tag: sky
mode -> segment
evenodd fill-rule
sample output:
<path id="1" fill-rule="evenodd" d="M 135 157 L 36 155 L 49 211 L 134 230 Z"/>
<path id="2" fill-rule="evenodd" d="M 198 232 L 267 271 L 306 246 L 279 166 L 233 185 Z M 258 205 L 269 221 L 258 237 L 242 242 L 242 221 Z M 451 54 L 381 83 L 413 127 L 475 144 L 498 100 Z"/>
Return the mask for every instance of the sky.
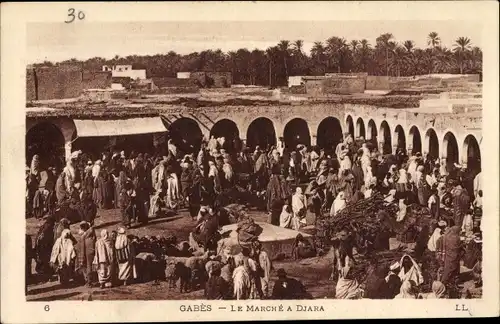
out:
<path id="1" fill-rule="evenodd" d="M 97 56 L 107 58 L 131 55 L 151 55 L 165 53 L 172 51 L 183 54 L 210 49 L 220 49 L 226 52 L 241 48 L 256 49 L 265 49 L 276 44 L 281 40 L 304 40 L 304 51 L 308 54 L 315 41 L 323 41 L 332 36 L 343 37 L 348 40 L 366 38 L 373 46 L 379 34 L 392 33 L 396 41 L 414 40 L 416 47 L 427 47 L 427 34 L 433 31 L 438 33 L 444 46 L 451 48 L 456 38 L 463 36 L 471 39 L 473 46 L 481 46 L 481 25 L 473 21 L 356 21 L 285 21 L 195 21 L 127 23 L 123 22 L 110 22 L 106 23 L 92 22 L 81 24 L 49 23 L 28 23 L 27 28 L 27 63 L 36 63 L 46 61 L 60 61 L 73 58 L 86 59 Z"/>

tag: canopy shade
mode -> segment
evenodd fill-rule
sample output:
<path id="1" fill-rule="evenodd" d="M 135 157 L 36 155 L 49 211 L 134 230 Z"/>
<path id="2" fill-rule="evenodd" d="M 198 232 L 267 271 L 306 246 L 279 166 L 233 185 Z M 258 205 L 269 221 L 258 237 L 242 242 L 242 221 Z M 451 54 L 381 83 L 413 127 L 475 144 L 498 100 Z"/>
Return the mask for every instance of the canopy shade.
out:
<path id="1" fill-rule="evenodd" d="M 74 121 L 77 131 L 77 137 L 119 136 L 124 135 L 130 135 L 152 133 L 166 132 L 167 131 L 160 117 L 146 117 L 142 118 L 134 118 L 114 120 L 79 120 L 75 119 Z"/>

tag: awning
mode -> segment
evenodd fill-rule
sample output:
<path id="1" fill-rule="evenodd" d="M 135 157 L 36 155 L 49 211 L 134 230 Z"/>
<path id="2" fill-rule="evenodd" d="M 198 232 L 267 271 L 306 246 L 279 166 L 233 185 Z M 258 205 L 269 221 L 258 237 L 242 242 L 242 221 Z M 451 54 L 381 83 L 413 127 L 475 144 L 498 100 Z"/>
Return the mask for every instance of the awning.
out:
<path id="1" fill-rule="evenodd" d="M 143 118 L 135 118 L 111 120 L 79 120 L 75 119 L 74 121 L 77 131 L 77 136 L 81 137 L 115 136 L 154 133 L 165 132 L 167 131 L 160 117 L 147 117 Z"/>

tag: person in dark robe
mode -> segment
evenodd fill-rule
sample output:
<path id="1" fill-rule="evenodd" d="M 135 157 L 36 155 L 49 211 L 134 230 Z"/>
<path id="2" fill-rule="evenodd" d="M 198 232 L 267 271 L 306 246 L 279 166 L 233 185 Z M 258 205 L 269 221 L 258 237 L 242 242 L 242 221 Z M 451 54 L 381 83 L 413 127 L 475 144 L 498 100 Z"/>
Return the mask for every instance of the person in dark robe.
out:
<path id="1" fill-rule="evenodd" d="M 299 281 L 293 278 L 289 278 L 286 273 L 284 269 L 281 268 L 277 270 L 277 275 L 278 279 L 274 283 L 271 299 L 282 300 L 293 300 L 308 299 L 312 299 L 312 297 L 306 290 L 303 284 Z"/>
<path id="2" fill-rule="evenodd" d="M 419 179 L 416 179 L 417 183 L 417 192 L 419 204 L 422 206 L 427 206 L 429 196 L 430 188 L 426 180 L 426 176 L 425 173 L 422 173 Z"/>
<path id="3" fill-rule="evenodd" d="M 186 193 L 188 201 L 188 207 L 189 213 L 193 220 L 195 220 L 198 214 L 201 207 L 202 199 L 201 195 L 202 187 L 202 182 L 203 180 L 202 173 L 199 169 L 193 171 L 192 183 L 187 189 Z"/>
<path id="4" fill-rule="evenodd" d="M 90 168 L 86 170 L 84 175 L 82 188 L 84 192 L 89 193 L 92 197 L 94 186 L 94 180 L 92 174 L 92 168 Z M 90 166 L 92 166 L 92 162 L 90 161 L 89 160 Z"/>
<path id="5" fill-rule="evenodd" d="M 351 172 L 353 176 L 353 186 L 354 190 L 360 190 L 364 182 L 364 176 L 363 171 L 361 167 L 361 163 L 359 158 L 356 158 L 356 159 L 353 166 L 351 170 Z"/>
<path id="6" fill-rule="evenodd" d="M 280 175 L 279 168 L 273 168 L 271 177 L 270 177 L 266 192 L 267 202 L 267 210 L 269 214 L 269 223 L 274 225 L 279 226 L 279 219 L 284 201 L 286 198 L 286 194 L 283 189 L 279 176 Z"/>
<path id="7" fill-rule="evenodd" d="M 375 261 L 370 265 L 370 269 L 368 272 L 364 294 L 364 298 L 369 299 L 385 299 L 387 294 L 386 293 L 386 289 L 387 284 L 385 278 L 387 271 L 387 267 L 382 265 L 377 265 Z"/>
<path id="8" fill-rule="evenodd" d="M 415 257 L 418 261 L 419 260 L 421 259 L 424 253 L 427 248 L 427 244 L 429 240 L 430 236 L 430 234 L 429 225 L 425 224 L 427 225 L 423 225 L 418 234 L 416 240 L 415 252 Z"/>
<path id="9" fill-rule="evenodd" d="M 332 205 L 334 200 L 338 193 L 339 184 L 337 172 L 332 168 L 329 168 L 327 178 L 325 185 L 326 188 L 325 201 L 323 208 L 324 209 Z"/>
<path id="10" fill-rule="evenodd" d="M 344 171 L 340 179 L 340 187 L 343 192 L 344 190 L 344 196 L 345 200 L 349 203 L 351 200 L 354 193 L 353 183 L 354 179 L 353 175 L 350 172 L 350 170 L 344 170 Z"/>
<path id="11" fill-rule="evenodd" d="M 452 203 L 454 215 L 454 224 L 460 226 L 461 226 L 462 222 L 470 207 L 470 198 L 466 190 L 460 185 L 458 185 L 453 189 L 452 194 L 453 199 Z"/>
<path id="12" fill-rule="evenodd" d="M 97 206 L 92 199 L 91 193 L 84 192 L 83 198 L 79 205 L 79 206 L 78 210 L 81 218 L 81 221 L 84 221 L 90 224 L 93 224 L 97 214 Z"/>
<path id="13" fill-rule="evenodd" d="M 389 250 L 390 246 L 389 241 L 391 236 L 391 232 L 388 227 L 384 225 L 377 232 L 374 239 L 373 246 L 373 250 L 376 251 L 385 251 Z"/>
<path id="14" fill-rule="evenodd" d="M 181 173 L 180 180 L 181 187 L 182 193 L 182 198 L 183 198 L 185 202 L 187 200 L 185 199 L 189 197 L 189 189 L 192 187 L 194 178 L 194 172 L 195 172 L 192 161 L 191 159 L 187 158 L 184 162 L 184 166 Z"/>
<path id="15" fill-rule="evenodd" d="M 69 191 L 67 187 L 66 189 L 66 182 L 65 180 L 66 174 L 65 172 L 61 172 L 56 182 L 55 190 L 56 192 L 57 200 L 58 204 L 60 204 L 66 200 L 69 199 Z"/>
<path id="16" fill-rule="evenodd" d="M 115 199 L 114 204 L 115 202 L 115 208 L 120 208 L 119 205 L 119 198 L 122 191 L 122 189 L 124 189 L 127 183 L 128 179 L 126 174 L 125 171 L 120 171 L 118 176 L 115 180 Z"/>
<path id="17" fill-rule="evenodd" d="M 400 294 L 400 290 L 402 283 L 401 279 L 398 275 L 401 269 L 401 266 L 398 261 L 394 263 L 389 266 L 389 272 L 387 277 L 385 279 L 386 282 L 385 287 L 383 290 L 384 291 L 385 299 L 394 299 L 396 295 Z"/>
<path id="18" fill-rule="evenodd" d="M 76 256 L 75 271 L 80 275 L 84 282 L 88 287 L 92 287 L 94 280 L 92 273 L 93 273 L 93 266 L 92 264 L 94 259 L 95 253 L 96 236 L 94 228 L 87 222 L 83 221 L 80 225 L 79 232 L 80 235 L 77 240 L 77 244 L 75 246 Z"/>
<path id="19" fill-rule="evenodd" d="M 209 300 L 224 300 L 229 299 L 231 291 L 229 285 L 221 276 L 221 269 L 217 267 L 212 270 L 206 283 L 204 293 L 204 297 Z"/>
<path id="20" fill-rule="evenodd" d="M 132 221 L 134 217 L 133 212 L 134 214 L 133 208 L 132 197 L 131 197 L 133 190 L 132 185 L 127 183 L 125 187 L 126 188 L 121 189 L 121 192 L 119 198 L 119 204 L 122 216 L 122 221 L 123 225 L 127 228 L 130 228 L 131 224 Z"/>
<path id="21" fill-rule="evenodd" d="M 442 276 L 440 281 L 446 285 L 450 284 L 454 284 L 460 273 L 461 240 L 459 235 L 461 230 L 460 226 L 455 225 L 448 230 L 443 236 L 444 269 L 443 270 Z"/>
<path id="22" fill-rule="evenodd" d="M 105 187 L 104 194 L 104 207 L 105 209 L 109 209 L 113 207 L 114 195 L 115 191 L 114 184 L 114 180 L 112 174 L 106 170 L 105 171 L 105 178 L 104 189 Z"/>
<path id="23" fill-rule="evenodd" d="M 45 217 L 45 221 L 40 228 L 37 233 L 35 239 L 34 252 L 34 256 L 36 264 L 35 271 L 43 276 L 47 280 L 53 275 L 53 271 L 50 265 L 50 260 L 52 249 L 54 242 L 54 234 L 55 220 L 53 216 L 49 215 Z"/>

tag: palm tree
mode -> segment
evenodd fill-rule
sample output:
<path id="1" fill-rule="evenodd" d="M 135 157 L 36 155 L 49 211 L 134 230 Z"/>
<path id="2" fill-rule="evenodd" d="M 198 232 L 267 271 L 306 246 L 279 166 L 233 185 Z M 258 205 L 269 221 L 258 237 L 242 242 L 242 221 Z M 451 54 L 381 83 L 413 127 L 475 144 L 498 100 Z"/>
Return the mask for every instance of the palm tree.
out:
<path id="1" fill-rule="evenodd" d="M 287 80 L 288 78 L 288 69 L 287 60 L 289 56 L 290 46 L 290 42 L 287 40 L 283 40 L 278 43 L 278 47 L 280 51 L 283 58 L 284 65 L 285 71 L 285 76 Z"/>
<path id="2" fill-rule="evenodd" d="M 302 54 L 303 52 L 303 44 L 304 44 L 303 40 L 297 40 L 293 42 L 293 49 L 295 53 L 299 53 Z"/>
<path id="3" fill-rule="evenodd" d="M 401 70 L 406 69 L 408 60 L 407 51 L 404 47 L 400 46 L 398 46 L 394 49 L 392 59 L 390 63 L 390 64 L 396 72 L 396 76 L 399 77 L 401 76 Z"/>
<path id="4" fill-rule="evenodd" d="M 404 47 L 408 53 L 411 53 L 414 47 L 414 42 L 411 40 L 406 40 L 403 44 Z"/>
<path id="5" fill-rule="evenodd" d="M 327 47 L 326 45 L 326 50 L 330 58 L 329 62 L 334 63 L 329 66 L 333 65 L 337 65 L 337 69 L 339 74 L 341 72 L 341 68 L 344 63 L 344 59 L 348 46 L 345 39 L 333 36 L 326 40 Z"/>
<path id="6" fill-rule="evenodd" d="M 367 72 L 367 63 L 369 59 L 371 51 L 371 46 L 368 41 L 369 40 L 363 39 L 360 42 L 359 57 L 359 61 L 360 67 L 362 72 Z"/>
<path id="7" fill-rule="evenodd" d="M 357 40 L 351 40 L 350 45 L 351 49 L 353 53 L 356 53 L 359 48 L 360 44 L 361 43 Z"/>
<path id="8" fill-rule="evenodd" d="M 472 44 L 470 39 L 466 37 L 460 37 L 456 39 L 453 50 L 456 53 L 458 61 L 460 72 L 460 74 L 463 74 L 464 66 L 464 62 L 465 58 L 471 49 Z"/>
<path id="9" fill-rule="evenodd" d="M 389 59 L 389 55 L 390 47 L 395 47 L 393 43 L 392 46 L 391 45 L 391 40 L 393 39 L 393 35 L 390 33 L 386 33 L 381 35 L 376 39 L 377 44 L 377 48 L 378 47 L 384 51 L 385 51 L 385 58 L 386 74 L 388 77 Z"/>
<path id="10" fill-rule="evenodd" d="M 316 43 L 315 41 L 311 50 L 311 57 L 319 62 L 323 62 L 323 60 L 325 53 L 325 47 L 324 47 L 322 42 L 317 41 Z"/>
<path id="11" fill-rule="evenodd" d="M 427 44 L 433 48 L 433 49 L 437 47 L 441 44 L 441 40 L 437 33 L 435 32 L 431 32 L 430 34 L 429 32 Z"/>

